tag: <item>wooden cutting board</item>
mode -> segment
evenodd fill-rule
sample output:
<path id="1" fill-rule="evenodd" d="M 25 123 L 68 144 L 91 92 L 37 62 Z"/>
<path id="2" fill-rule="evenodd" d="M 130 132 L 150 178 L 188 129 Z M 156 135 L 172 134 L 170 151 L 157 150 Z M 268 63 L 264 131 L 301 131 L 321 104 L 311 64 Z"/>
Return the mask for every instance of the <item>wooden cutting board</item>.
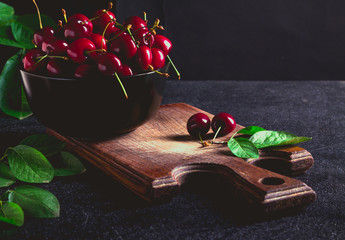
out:
<path id="1" fill-rule="evenodd" d="M 245 160 L 232 155 L 226 144 L 214 144 L 203 148 L 199 141 L 191 138 L 186 129 L 186 122 L 191 115 L 198 112 L 206 113 L 212 119 L 213 115 L 202 110 L 184 103 L 162 105 L 155 117 L 134 131 L 130 133 L 109 139 L 97 140 L 82 140 L 63 136 L 49 128 L 47 132 L 67 142 L 68 149 L 83 158 L 87 160 L 111 176 L 144 199 L 151 200 L 175 196 L 179 191 L 181 186 L 188 175 L 203 172 L 217 174 L 227 180 L 232 186 L 236 195 L 246 200 L 249 204 L 261 209 L 265 212 L 272 212 L 289 208 L 302 207 L 312 202 L 316 196 L 314 191 L 303 182 L 275 172 L 283 172 L 293 175 L 303 173 L 313 165 L 314 160 L 310 153 L 304 149 L 297 146 L 291 146 L 275 148 L 270 148 L 260 152 L 260 158 L 256 160 Z M 231 134 L 217 140 L 228 140 Z M 234 132 L 244 127 L 238 124 Z M 212 132 L 208 137 L 212 138 Z"/>

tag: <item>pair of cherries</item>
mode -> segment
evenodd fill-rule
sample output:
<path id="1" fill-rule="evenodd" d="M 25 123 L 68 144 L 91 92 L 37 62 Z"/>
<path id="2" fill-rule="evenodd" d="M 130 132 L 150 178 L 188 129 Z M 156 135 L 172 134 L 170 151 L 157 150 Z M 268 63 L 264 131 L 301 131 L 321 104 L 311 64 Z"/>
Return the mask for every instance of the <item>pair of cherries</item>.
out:
<path id="1" fill-rule="evenodd" d="M 227 113 L 223 112 L 222 112 L 217 114 L 212 118 L 212 122 L 210 119 L 206 114 L 202 113 L 197 113 L 193 115 L 188 119 L 187 124 L 187 130 L 189 134 L 193 137 L 198 138 L 202 141 L 202 137 L 204 137 L 208 132 L 211 127 L 212 129 L 215 134 L 214 139 L 218 136 L 222 136 L 226 135 L 234 130 L 236 126 L 236 122 L 233 116 Z"/>
<path id="2" fill-rule="evenodd" d="M 29 50 L 22 60 L 23 64 L 25 70 L 32 72 L 46 73 L 51 76 L 60 77 L 67 77 L 84 78 L 90 75 L 100 73 L 106 76 L 128 76 L 148 71 L 156 71 L 164 66 L 168 55 L 172 47 L 171 41 L 164 36 L 156 33 L 157 29 L 165 29 L 159 25 L 158 18 L 150 29 L 146 21 L 137 16 L 132 16 L 126 19 L 123 24 L 117 23 L 114 13 L 111 12 L 112 4 L 110 3 L 108 9 L 98 10 L 89 18 L 82 14 L 74 14 L 67 18 L 65 10 L 63 10 L 65 25 L 60 20 L 56 30 L 49 26 L 42 27 L 42 23 L 40 21 L 40 29 L 34 33 L 33 41 L 37 48 Z M 40 18 L 39 10 L 35 0 L 33 0 L 37 9 Z"/>

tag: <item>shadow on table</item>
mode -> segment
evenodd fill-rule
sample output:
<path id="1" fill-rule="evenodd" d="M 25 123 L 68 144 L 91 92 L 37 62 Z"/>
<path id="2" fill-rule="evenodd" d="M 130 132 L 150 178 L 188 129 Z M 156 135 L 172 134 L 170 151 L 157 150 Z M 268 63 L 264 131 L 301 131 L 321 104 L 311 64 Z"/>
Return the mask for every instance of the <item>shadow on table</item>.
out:
<path id="1" fill-rule="evenodd" d="M 268 221 L 282 217 L 293 216 L 298 214 L 304 210 L 299 208 L 267 214 L 265 214 L 254 208 L 241 198 L 234 194 L 235 190 L 231 188 L 231 184 L 218 175 L 210 173 L 196 173 L 188 175 L 181 188 L 182 195 L 193 195 L 193 201 L 199 201 L 226 220 L 235 224 L 242 225 L 252 224 L 257 222 Z M 90 165 L 91 168 L 89 172 L 92 176 L 87 176 L 98 180 L 91 183 L 97 194 L 101 195 L 104 201 L 112 203 L 110 204 L 102 206 L 104 211 L 112 211 L 118 209 L 137 209 L 150 207 L 154 207 L 158 205 L 163 205 L 171 201 L 173 199 L 165 199 L 155 202 L 149 202 L 141 198 L 99 170 Z"/>

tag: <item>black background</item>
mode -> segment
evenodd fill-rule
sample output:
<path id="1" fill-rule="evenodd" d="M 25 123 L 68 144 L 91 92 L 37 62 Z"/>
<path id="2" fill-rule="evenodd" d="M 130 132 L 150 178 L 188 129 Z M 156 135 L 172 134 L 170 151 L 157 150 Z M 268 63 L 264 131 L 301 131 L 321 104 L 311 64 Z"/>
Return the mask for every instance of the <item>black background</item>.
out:
<path id="1" fill-rule="evenodd" d="M 204 1 L 190 0 L 186 1 L 178 0 L 171 1 L 165 0 L 119 0 L 114 2 L 115 6 L 113 10 L 121 23 L 127 16 L 135 15 L 142 16 L 142 12 L 146 11 L 151 24 L 156 17 L 160 18 L 167 31 L 163 33 L 172 40 L 174 48 L 170 55 L 182 74 L 184 80 L 204 80 L 209 79 L 220 80 L 241 79 L 296 80 L 322 79 L 333 80 L 345 79 L 345 24 L 345 1 L 297 0 L 286 1 L 280 0 L 257 1 L 251 0 L 229 0 Z M 83 13 L 89 16 L 93 11 L 107 7 L 109 1 L 101 0 L 96 1 L 64 0 L 56 1 L 38 0 L 41 12 L 48 15 L 57 20 L 62 19 L 61 8 L 65 8 L 68 14 Z M 28 13 L 37 13 L 31 1 L 13 0 L 3 1 L 14 6 L 17 14 Z M 11 53 L 7 53 L 9 48 L 0 47 L 3 54 L 1 65 Z"/>

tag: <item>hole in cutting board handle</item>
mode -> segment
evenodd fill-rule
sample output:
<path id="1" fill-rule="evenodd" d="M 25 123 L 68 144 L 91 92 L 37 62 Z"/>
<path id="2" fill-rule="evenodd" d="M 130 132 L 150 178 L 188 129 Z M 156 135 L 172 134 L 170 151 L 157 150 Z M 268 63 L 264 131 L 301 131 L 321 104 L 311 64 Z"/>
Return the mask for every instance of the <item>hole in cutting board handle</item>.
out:
<path id="1" fill-rule="evenodd" d="M 284 183 L 285 181 L 283 179 L 275 177 L 267 177 L 262 179 L 261 178 L 260 182 L 265 185 L 280 185 Z"/>

